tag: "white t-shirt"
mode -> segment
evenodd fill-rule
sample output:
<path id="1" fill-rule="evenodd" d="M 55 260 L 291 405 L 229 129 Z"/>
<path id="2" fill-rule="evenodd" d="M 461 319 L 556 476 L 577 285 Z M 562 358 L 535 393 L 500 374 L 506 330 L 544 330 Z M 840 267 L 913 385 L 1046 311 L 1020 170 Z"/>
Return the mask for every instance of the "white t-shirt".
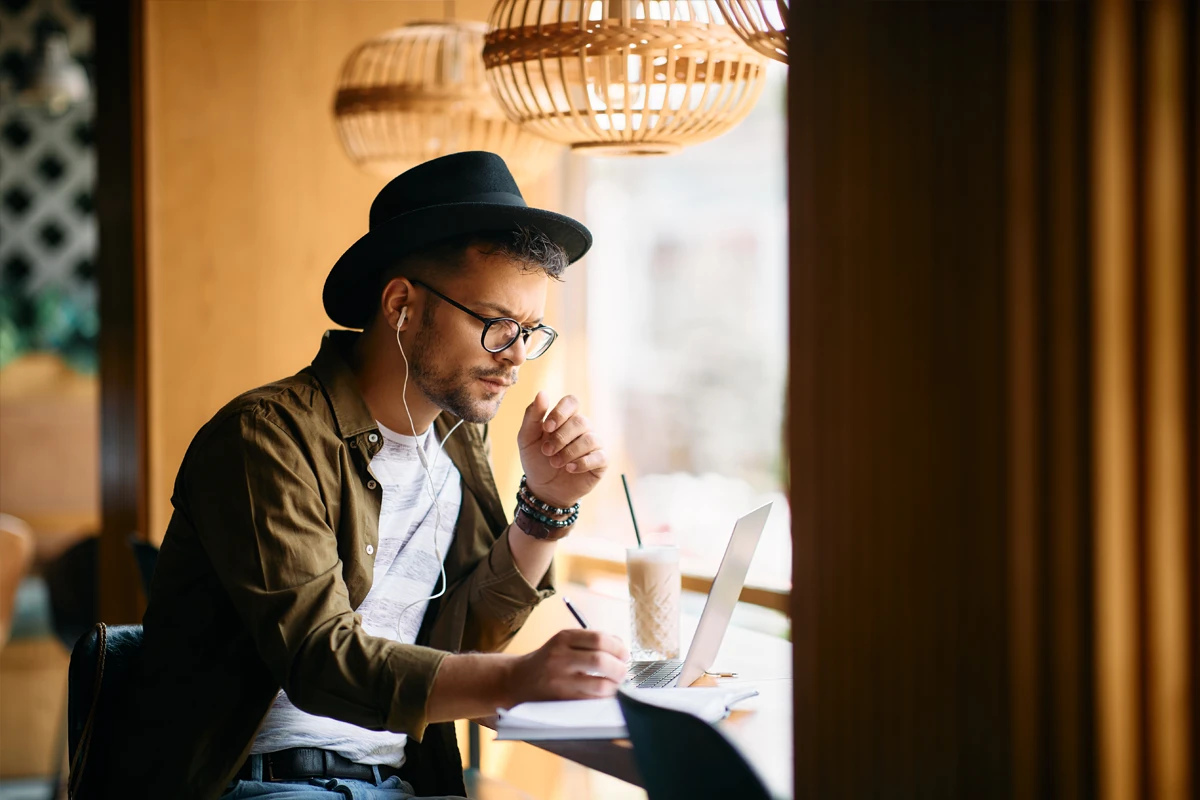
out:
<path id="1" fill-rule="evenodd" d="M 432 429 L 420 437 L 403 436 L 379 425 L 385 444 L 370 462 L 370 471 L 383 489 L 372 587 L 358 609 L 366 633 L 410 644 L 414 643 L 428 603 L 424 598 L 442 590 L 441 566 L 452 543 L 462 497 L 460 474 L 449 458 L 441 453 Z M 250 751 L 257 754 L 297 747 L 314 747 L 331 750 L 359 764 L 402 766 L 407 735 L 383 731 L 371 731 L 346 722 L 308 714 L 296 708 L 282 689 L 275 699 Z M 431 466 L 432 480 L 440 511 L 436 552 L 434 545 L 435 514 L 428 480 L 415 448 L 422 447 Z"/>

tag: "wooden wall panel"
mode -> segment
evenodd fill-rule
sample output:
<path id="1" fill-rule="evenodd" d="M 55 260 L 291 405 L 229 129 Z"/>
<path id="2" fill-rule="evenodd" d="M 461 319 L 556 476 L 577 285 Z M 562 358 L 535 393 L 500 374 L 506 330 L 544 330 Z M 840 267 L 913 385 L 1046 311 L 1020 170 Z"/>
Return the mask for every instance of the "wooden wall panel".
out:
<path id="1" fill-rule="evenodd" d="M 149 537 L 159 541 L 170 515 L 169 499 L 178 465 L 193 435 L 220 406 L 240 392 L 298 370 L 309 363 L 329 322 L 319 300 L 325 275 L 336 259 L 366 229 L 369 204 L 385 181 L 357 170 L 341 151 L 330 113 L 340 63 L 358 42 L 415 19 L 441 19 L 449 8 L 461 18 L 485 19 L 491 3 L 478 0 L 448 4 L 438 0 L 356 3 L 332 2 L 218 2 L 188 1 L 146 4 L 147 312 L 148 373 Z M 530 202 L 554 202 L 555 175 L 525 193 Z"/>
<path id="2" fill-rule="evenodd" d="M 0 511 L 18 516 L 30 524 L 36 533 L 97 533 L 100 520 L 100 463 L 99 382 L 95 377 L 82 375 L 50 353 L 31 353 L 6 366 L 0 384 Z M 69 443 L 68 450 L 47 443 Z"/>

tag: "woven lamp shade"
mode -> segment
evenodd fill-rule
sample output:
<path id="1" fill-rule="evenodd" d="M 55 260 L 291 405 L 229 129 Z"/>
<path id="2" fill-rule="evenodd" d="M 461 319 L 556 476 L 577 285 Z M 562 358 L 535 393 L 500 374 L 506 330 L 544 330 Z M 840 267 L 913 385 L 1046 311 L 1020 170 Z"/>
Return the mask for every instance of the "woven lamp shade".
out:
<path id="1" fill-rule="evenodd" d="M 481 55 L 486 27 L 482 22 L 416 22 L 387 32 L 358 46 L 347 58 L 339 79 L 334 106 L 335 122 L 345 151 L 358 166 L 389 178 L 415 165 L 443 155 L 470 150 L 485 150 L 500 154 L 518 180 L 534 180 L 553 163 L 563 148 L 525 131 L 508 120 L 487 86 Z"/>
<path id="2" fill-rule="evenodd" d="M 483 58 L 494 94 L 511 119 L 529 131 L 584 152 L 609 155 L 666 154 L 715 137 L 731 129 L 749 114 L 762 92 L 766 78 L 766 59 L 750 50 L 720 14 L 712 0 L 499 0 L 491 15 Z"/>
<path id="3" fill-rule="evenodd" d="M 725 19 L 738 33 L 747 44 L 757 52 L 784 63 L 788 63 L 787 45 L 788 0 L 716 0 Z"/>

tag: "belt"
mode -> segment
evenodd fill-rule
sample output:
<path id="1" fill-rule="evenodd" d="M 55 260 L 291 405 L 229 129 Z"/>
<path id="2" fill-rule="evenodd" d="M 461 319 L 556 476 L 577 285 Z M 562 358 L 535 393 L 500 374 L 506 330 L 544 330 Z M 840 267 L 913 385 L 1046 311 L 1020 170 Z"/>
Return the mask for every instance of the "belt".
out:
<path id="1" fill-rule="evenodd" d="M 387 765 L 375 766 L 354 762 L 332 751 L 316 748 L 292 748 L 274 752 L 249 756 L 235 775 L 238 780 L 253 780 L 253 759 L 262 758 L 262 780 L 268 782 L 328 777 L 375 782 L 377 769 L 381 780 L 398 775 L 400 769 Z"/>

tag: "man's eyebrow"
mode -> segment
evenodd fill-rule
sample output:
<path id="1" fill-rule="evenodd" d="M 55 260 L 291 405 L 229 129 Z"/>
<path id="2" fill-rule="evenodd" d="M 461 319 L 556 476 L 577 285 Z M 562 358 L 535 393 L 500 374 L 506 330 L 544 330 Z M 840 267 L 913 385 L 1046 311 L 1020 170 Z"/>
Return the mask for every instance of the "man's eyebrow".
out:
<path id="1" fill-rule="evenodd" d="M 506 317 L 514 319 L 518 319 L 516 314 L 507 308 L 491 302 L 479 302 L 478 307 L 484 309 L 490 309 L 496 312 L 500 316 Z M 532 322 L 533 325 L 541 324 L 545 317 L 540 317 Z"/>

